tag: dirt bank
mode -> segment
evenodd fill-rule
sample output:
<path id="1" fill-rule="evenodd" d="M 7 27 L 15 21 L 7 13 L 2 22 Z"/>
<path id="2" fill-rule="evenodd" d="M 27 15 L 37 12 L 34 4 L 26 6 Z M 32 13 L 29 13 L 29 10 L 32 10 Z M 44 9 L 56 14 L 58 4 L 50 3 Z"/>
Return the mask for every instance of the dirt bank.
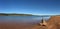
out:
<path id="1" fill-rule="evenodd" d="M 60 16 L 52 16 L 48 21 L 48 28 L 51 29 L 60 29 Z"/>

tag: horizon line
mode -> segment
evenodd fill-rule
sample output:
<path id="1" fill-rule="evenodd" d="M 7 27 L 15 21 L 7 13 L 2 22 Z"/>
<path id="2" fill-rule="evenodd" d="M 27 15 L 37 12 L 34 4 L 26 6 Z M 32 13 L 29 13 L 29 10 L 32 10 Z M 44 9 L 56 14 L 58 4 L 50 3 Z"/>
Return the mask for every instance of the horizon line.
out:
<path id="1" fill-rule="evenodd" d="M 17 13 L 13 12 L 15 14 L 27 14 L 38 15 L 60 15 L 60 14 L 39 14 L 27 13 Z M 12 14 L 12 12 L 7 12 L 6 14 Z M 2 13 L 4 13 L 3 11 Z M 1 13 L 1 12 L 0 11 L 0 13 Z"/>

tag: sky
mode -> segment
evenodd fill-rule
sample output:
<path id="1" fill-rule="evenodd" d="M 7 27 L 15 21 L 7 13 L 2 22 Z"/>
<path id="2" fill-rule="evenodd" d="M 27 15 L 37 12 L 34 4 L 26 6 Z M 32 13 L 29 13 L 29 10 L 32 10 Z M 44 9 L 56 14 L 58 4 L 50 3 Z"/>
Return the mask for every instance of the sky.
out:
<path id="1" fill-rule="evenodd" d="M 21 14 L 21 13 L 25 14 L 29 14 L 40 15 L 55 15 L 60 14 L 60 0 L 0 0 L 0 13 L 17 13 Z"/>

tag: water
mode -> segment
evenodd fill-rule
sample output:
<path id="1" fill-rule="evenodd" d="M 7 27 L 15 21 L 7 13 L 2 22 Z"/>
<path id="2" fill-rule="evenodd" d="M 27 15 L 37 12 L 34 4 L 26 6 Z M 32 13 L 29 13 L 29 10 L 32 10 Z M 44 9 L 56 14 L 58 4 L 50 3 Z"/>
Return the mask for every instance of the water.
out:
<path id="1" fill-rule="evenodd" d="M 0 21 L 11 21 L 22 22 L 20 21 L 25 22 L 31 22 L 39 20 L 41 20 L 42 17 L 40 16 L 0 16 Z M 49 19 L 51 17 L 47 16 L 49 17 L 44 17 L 45 19 Z"/>

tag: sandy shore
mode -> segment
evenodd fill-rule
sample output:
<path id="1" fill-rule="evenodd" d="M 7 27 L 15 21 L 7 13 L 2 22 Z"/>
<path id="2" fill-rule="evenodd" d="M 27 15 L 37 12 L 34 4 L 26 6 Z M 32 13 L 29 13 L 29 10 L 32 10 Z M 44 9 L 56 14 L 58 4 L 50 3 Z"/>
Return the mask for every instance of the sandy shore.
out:
<path id="1" fill-rule="evenodd" d="M 20 23 L 16 22 L 12 22 L 14 21 L 8 22 L 1 22 L 0 20 L 0 29 L 36 29 L 40 27 L 35 23 L 33 22 L 18 22 Z"/>

